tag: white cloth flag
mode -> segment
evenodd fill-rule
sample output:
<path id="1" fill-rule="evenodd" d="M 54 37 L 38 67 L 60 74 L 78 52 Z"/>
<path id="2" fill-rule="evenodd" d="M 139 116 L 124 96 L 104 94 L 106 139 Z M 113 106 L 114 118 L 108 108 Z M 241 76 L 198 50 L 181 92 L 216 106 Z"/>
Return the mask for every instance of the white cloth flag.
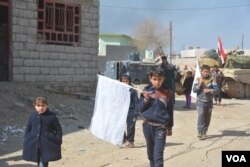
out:
<path id="1" fill-rule="evenodd" d="M 194 85 L 197 81 L 197 78 L 201 76 L 200 71 L 199 64 L 197 61 L 196 66 L 196 67 L 194 79 L 191 92 L 191 97 L 196 98 L 197 98 L 197 93 L 194 93 L 193 90 Z"/>
<path id="2" fill-rule="evenodd" d="M 96 93 L 94 112 L 91 123 L 90 128 L 90 132 L 97 137 L 113 144 L 118 145 L 122 144 L 124 132 L 126 127 L 126 121 L 129 107 L 130 103 L 130 93 L 129 89 L 131 88 L 130 86 L 115 80 L 102 76 L 98 75 L 98 83 Z"/>

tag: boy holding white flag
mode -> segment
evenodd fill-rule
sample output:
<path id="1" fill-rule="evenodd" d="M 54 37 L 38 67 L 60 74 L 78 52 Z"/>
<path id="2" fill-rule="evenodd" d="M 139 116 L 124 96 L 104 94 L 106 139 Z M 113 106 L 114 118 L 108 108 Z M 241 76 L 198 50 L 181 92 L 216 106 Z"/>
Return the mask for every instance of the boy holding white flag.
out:
<path id="1" fill-rule="evenodd" d="M 151 84 L 145 87 L 144 91 L 143 91 L 138 105 L 138 109 L 144 119 L 143 126 L 143 130 L 144 136 L 146 140 L 147 146 L 147 152 L 148 158 L 150 162 L 150 166 L 163 167 L 163 161 L 165 145 L 166 135 L 170 136 L 172 135 L 173 119 L 173 111 L 170 107 L 172 102 L 171 99 L 173 95 L 173 91 L 169 89 L 165 89 L 163 85 L 164 79 L 165 79 L 164 70 L 159 68 L 156 68 L 150 72 L 149 77 Z"/>
<path id="2" fill-rule="evenodd" d="M 198 116 L 197 125 L 198 135 L 197 137 L 202 140 L 206 138 L 206 134 L 210 123 L 213 105 L 213 98 L 214 94 L 216 94 L 218 90 L 218 87 L 215 79 L 212 78 L 210 74 L 210 68 L 208 65 L 204 65 L 201 67 L 200 74 L 201 76 L 196 78 L 194 82 L 193 88 L 193 92 L 198 94 L 197 95 L 197 100 L 196 100 Z M 197 70 L 196 68 L 196 73 L 199 72 L 198 68 Z"/>

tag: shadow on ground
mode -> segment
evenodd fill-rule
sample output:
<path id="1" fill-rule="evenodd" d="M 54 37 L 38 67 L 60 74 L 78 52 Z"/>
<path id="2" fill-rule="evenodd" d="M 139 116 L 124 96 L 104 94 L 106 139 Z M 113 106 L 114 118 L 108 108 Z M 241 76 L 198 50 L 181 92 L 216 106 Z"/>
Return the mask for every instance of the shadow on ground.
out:
<path id="1" fill-rule="evenodd" d="M 244 105 L 240 103 L 229 103 L 227 104 L 222 104 L 223 108 L 224 107 L 230 106 L 228 107 L 232 106 L 239 105 Z"/>
<path id="2" fill-rule="evenodd" d="M 167 142 L 166 145 L 166 147 L 176 146 L 181 145 L 183 145 L 183 143 L 175 143 Z"/>
<path id="3" fill-rule="evenodd" d="M 186 105 L 186 101 L 185 100 L 181 100 L 179 99 L 175 101 L 175 106 L 174 111 L 186 111 L 184 112 L 192 110 L 196 110 L 196 100 L 194 99 L 192 99 L 191 108 L 189 109 L 183 107 Z M 215 105 L 212 106 L 216 107 L 216 106 L 220 107 L 230 107 L 232 106 L 245 105 L 241 103 L 224 103 L 222 102 L 221 106 Z"/>
<path id="4" fill-rule="evenodd" d="M 247 131 L 230 130 L 226 130 L 222 131 L 222 134 L 218 135 L 208 135 L 208 139 L 217 138 L 232 136 L 233 137 L 246 137 L 250 136 L 250 134 L 247 133 Z"/>
<path id="5" fill-rule="evenodd" d="M 190 109 L 186 108 L 183 107 L 186 105 L 186 101 L 184 100 L 179 100 L 179 99 L 175 101 L 174 107 L 174 111 L 185 111 L 183 112 L 194 110 L 196 109 L 196 104 L 194 100 L 192 98 L 193 102 L 191 104 L 191 108 Z"/>
<path id="6" fill-rule="evenodd" d="M 5 162 L 10 161 L 17 161 L 22 160 L 22 156 L 12 156 L 14 157 L 10 157 L 2 159 L 1 158 L 0 165 L 2 167 L 9 167 L 9 165 Z M 32 167 L 37 166 L 34 162 L 34 166 L 33 164 L 21 164 L 11 165 L 11 167 Z"/>

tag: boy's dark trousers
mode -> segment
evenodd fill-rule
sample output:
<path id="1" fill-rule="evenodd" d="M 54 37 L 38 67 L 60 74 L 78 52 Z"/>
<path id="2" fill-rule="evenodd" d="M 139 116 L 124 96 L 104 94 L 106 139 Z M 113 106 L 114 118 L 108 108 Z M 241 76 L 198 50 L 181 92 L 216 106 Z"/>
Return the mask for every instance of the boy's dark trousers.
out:
<path id="1" fill-rule="evenodd" d="M 190 94 L 186 94 L 186 107 L 189 107 L 190 109 L 191 105 L 191 95 Z"/>
<path id="2" fill-rule="evenodd" d="M 147 152 L 148 158 L 150 162 L 150 167 L 162 167 L 164 166 L 163 159 L 163 155 L 165 147 L 166 135 L 166 128 L 161 126 L 153 126 L 145 122 L 143 125 L 143 132 L 146 140 L 147 146 Z"/>
<path id="3" fill-rule="evenodd" d="M 124 133 L 124 140 L 132 143 L 134 142 L 135 133 L 135 129 L 136 121 L 137 117 L 135 116 L 128 116 L 127 119 L 127 133 Z"/>
<path id="4" fill-rule="evenodd" d="M 207 131 L 210 123 L 212 113 L 213 101 L 206 102 L 202 102 L 198 100 L 197 101 L 197 105 L 198 119 L 197 124 L 198 128 L 198 132 L 204 134 L 206 134 Z"/>
<path id="5" fill-rule="evenodd" d="M 217 103 L 217 101 L 220 102 L 221 102 L 221 97 L 222 99 L 221 92 L 221 87 L 218 86 L 218 93 L 214 95 L 214 99 Z"/>

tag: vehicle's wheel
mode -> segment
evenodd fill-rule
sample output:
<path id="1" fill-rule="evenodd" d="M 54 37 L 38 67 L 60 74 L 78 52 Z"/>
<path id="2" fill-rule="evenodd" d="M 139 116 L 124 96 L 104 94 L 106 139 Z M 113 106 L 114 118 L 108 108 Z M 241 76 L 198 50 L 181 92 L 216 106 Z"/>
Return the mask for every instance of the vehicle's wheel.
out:
<path id="1" fill-rule="evenodd" d="M 243 99 L 245 97 L 245 93 L 244 84 L 239 82 L 237 82 L 231 78 L 227 77 L 225 79 L 225 83 L 222 89 L 230 98 L 236 98 Z"/>

